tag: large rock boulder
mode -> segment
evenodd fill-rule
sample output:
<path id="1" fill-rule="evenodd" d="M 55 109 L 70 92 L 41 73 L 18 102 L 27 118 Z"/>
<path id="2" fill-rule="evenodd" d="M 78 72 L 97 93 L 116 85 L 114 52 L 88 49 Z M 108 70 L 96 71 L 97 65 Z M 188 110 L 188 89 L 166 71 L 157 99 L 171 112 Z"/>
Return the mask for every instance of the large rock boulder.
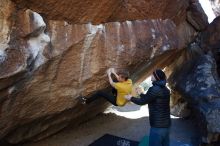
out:
<path id="1" fill-rule="evenodd" d="M 102 90 L 109 87 L 106 75 L 106 70 L 110 67 L 115 67 L 116 69 L 127 68 L 132 74 L 133 80 L 138 83 L 145 79 L 156 67 L 164 67 L 171 63 L 177 58 L 181 48 L 184 48 L 194 37 L 196 33 L 194 23 L 189 24 L 186 20 L 187 12 L 192 11 L 188 8 L 190 4 L 188 0 L 184 1 L 175 0 L 147 1 L 143 0 L 111 1 L 104 0 L 100 1 L 88 0 L 84 1 L 72 0 L 41 0 L 37 1 L 31 0 L 0 0 L 0 93 L 0 139 L 4 139 L 11 143 L 16 143 L 23 142 L 27 140 L 39 140 L 57 132 L 67 126 L 73 124 L 77 125 L 81 121 L 93 116 L 103 110 L 106 106 L 101 100 L 87 106 L 82 106 L 78 101 L 78 97 L 82 95 L 89 95 L 98 90 Z M 203 23 L 198 22 L 200 30 L 204 26 Z"/>
<path id="2" fill-rule="evenodd" d="M 169 66 L 168 71 L 171 75 L 169 79 L 170 86 L 174 90 L 173 99 L 172 98 L 173 103 L 171 111 L 175 115 L 184 117 L 189 110 L 192 110 L 198 122 L 200 127 L 201 132 L 203 136 L 203 141 L 209 143 L 218 140 L 219 132 L 219 114 L 220 82 L 219 83 L 220 68 L 219 66 L 220 62 L 219 55 L 220 57 L 219 45 L 219 29 L 220 19 L 218 16 L 208 27 L 195 38 L 195 42 L 190 44 L 187 49 L 180 53 L 180 57 L 173 64 Z"/>
<path id="3" fill-rule="evenodd" d="M 217 63 L 217 68 L 219 76 L 220 74 L 220 16 L 219 16 L 215 18 L 212 23 L 208 26 L 206 30 L 201 33 L 200 40 L 200 45 L 201 47 L 205 52 L 212 51 L 212 52 Z"/>
<path id="4" fill-rule="evenodd" d="M 197 30 L 201 31 L 205 29 L 208 25 L 209 24 L 208 22 L 208 18 L 203 9 L 201 5 L 198 0 L 190 0 L 190 4 L 188 8 L 187 15 L 187 21 Z"/>
<path id="5" fill-rule="evenodd" d="M 180 93 L 176 90 L 171 90 L 171 95 L 170 110 L 171 115 L 182 118 L 189 118 L 187 117 L 191 116 L 191 111 L 189 103 L 184 99 L 181 93 Z"/>
<path id="6" fill-rule="evenodd" d="M 39 14 L 30 10 L 20 10 L 16 11 L 14 4 L 9 1 L 3 5 L 3 9 L 7 9 L 9 14 L 3 16 L 0 22 L 4 22 L 1 27 L 5 27 L 6 22 L 11 24 L 4 31 L 8 30 L 5 34 L 9 35 L 2 41 L 5 46 L 2 50 L 2 54 L 0 78 L 0 92 L 1 96 L 0 109 L 1 113 L 0 120 L 0 137 L 11 143 L 17 143 L 32 139 L 38 140 L 48 136 L 62 129 L 72 123 L 76 124 L 83 120 L 92 116 L 102 109 L 106 105 L 97 101 L 100 106 L 89 105 L 85 107 L 80 104 L 77 99 L 80 95 L 88 95 L 96 91 L 109 87 L 106 75 L 107 68 L 114 67 L 118 69 L 125 68 L 136 73 L 140 78 L 133 78 L 137 81 L 142 77 L 146 76 L 145 70 L 149 72 L 156 67 L 163 67 L 170 62 L 172 58 L 178 50 L 178 34 L 176 30 L 176 25 L 170 20 L 162 20 L 158 19 L 152 20 L 142 20 L 119 22 L 111 22 L 97 25 L 87 24 L 70 24 L 64 21 L 52 20 L 45 21 Z M 8 19 L 13 16 L 14 19 Z"/>
<path id="7" fill-rule="evenodd" d="M 217 73 L 217 66 L 214 58 L 211 52 L 204 54 L 197 44 L 193 43 L 188 49 L 185 56 L 184 54 L 179 60 L 179 63 L 183 63 L 185 64 L 175 68 L 174 71 L 169 78 L 169 83 L 172 89 L 179 92 L 187 103 L 188 103 L 192 110 L 199 126 L 201 131 L 203 143 L 204 142 L 208 143 L 219 140 L 218 136 L 220 132 L 220 123 L 219 125 L 220 116 L 219 118 L 220 112 L 220 80 Z"/>

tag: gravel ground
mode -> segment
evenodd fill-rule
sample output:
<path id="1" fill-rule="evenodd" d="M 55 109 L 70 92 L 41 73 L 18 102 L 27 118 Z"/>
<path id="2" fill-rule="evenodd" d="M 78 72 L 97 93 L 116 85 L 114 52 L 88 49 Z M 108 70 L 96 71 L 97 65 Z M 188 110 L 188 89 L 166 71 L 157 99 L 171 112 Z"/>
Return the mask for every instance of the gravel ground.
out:
<path id="1" fill-rule="evenodd" d="M 107 133 L 117 136 L 137 141 L 140 141 L 143 136 L 148 133 L 149 128 L 148 113 L 148 109 L 146 105 L 141 107 L 133 104 L 129 104 L 124 107 L 116 107 L 112 106 L 107 109 L 104 113 L 98 115 L 92 119 L 74 128 L 69 128 L 71 127 L 65 129 L 59 133 L 41 141 L 34 143 L 27 143 L 22 146 L 87 146 L 95 140 Z M 171 138 L 172 139 L 188 142 L 196 142 L 198 137 L 196 128 L 192 124 L 193 122 L 189 119 L 184 119 L 176 118 L 172 117 Z"/>

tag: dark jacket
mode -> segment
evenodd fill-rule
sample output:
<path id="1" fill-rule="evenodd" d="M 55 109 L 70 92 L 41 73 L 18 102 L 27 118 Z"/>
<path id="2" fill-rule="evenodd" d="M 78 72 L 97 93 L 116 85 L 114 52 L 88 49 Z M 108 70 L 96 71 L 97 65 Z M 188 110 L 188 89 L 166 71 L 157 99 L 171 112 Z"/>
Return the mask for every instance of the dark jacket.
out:
<path id="1" fill-rule="evenodd" d="M 170 99 L 170 93 L 169 89 L 167 89 L 165 80 L 160 80 L 162 81 L 154 81 L 152 87 L 150 87 L 146 94 L 141 94 L 140 97 L 142 98 L 136 98 L 132 97 L 131 100 L 133 102 L 136 104 L 141 105 L 148 104 L 149 111 L 149 115 L 150 125 L 152 127 L 161 128 L 165 128 L 170 127 L 171 123 L 170 116 L 170 109 L 169 105 Z"/>

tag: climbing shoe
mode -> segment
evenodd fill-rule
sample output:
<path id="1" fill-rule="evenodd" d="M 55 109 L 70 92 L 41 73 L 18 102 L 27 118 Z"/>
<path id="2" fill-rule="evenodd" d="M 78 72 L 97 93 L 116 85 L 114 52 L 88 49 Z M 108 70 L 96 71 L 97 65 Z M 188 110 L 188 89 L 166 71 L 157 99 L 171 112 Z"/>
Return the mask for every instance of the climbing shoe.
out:
<path id="1" fill-rule="evenodd" d="M 86 104 L 86 99 L 87 101 L 86 97 L 82 96 L 80 98 L 82 104 Z"/>

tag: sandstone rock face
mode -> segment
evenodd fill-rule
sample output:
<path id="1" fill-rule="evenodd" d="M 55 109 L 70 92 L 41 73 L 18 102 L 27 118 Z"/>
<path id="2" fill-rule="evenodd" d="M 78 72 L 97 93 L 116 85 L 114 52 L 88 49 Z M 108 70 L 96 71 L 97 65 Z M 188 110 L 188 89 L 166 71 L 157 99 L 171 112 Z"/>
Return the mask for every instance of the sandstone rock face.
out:
<path id="1" fill-rule="evenodd" d="M 7 15 L 13 15 L 16 17 L 10 21 L 12 28 L 4 29 L 5 32 L 2 44 L 6 44 L 5 50 L 1 50 L 6 58 L 2 59 L 0 76 L 1 82 L 0 90 L 1 98 L 0 135 L 1 139 L 6 139 L 11 143 L 16 143 L 32 139 L 38 140 L 48 136 L 60 130 L 68 125 L 72 122 L 76 123 L 93 115 L 106 105 L 102 103 L 99 107 L 92 105 L 85 107 L 81 106 L 78 102 L 77 97 L 81 95 L 87 95 L 93 93 L 94 91 L 101 90 L 109 86 L 106 75 L 107 68 L 112 67 L 119 69 L 126 68 L 133 73 L 140 69 L 151 70 L 156 67 L 163 67 L 171 61 L 170 57 L 176 53 L 178 46 L 178 36 L 175 24 L 170 20 L 162 20 L 158 19 L 152 20 L 142 20 L 119 22 L 112 22 L 98 25 L 86 24 L 76 24 L 72 25 L 64 21 L 52 20 L 47 20 L 47 25 L 39 14 L 30 10 L 24 10 L 12 11 Z M 5 14 L 2 20 L 5 24 L 9 19 Z M 13 6 L 9 1 L 2 6 L 6 9 L 8 5 Z M 140 80 L 142 74 L 139 72 L 139 77 L 136 81 Z M 6 37 L 6 33 L 11 38 Z"/>
<path id="2" fill-rule="evenodd" d="M 184 22 L 180 24 L 177 27 L 177 31 L 179 38 L 178 36 L 179 44 L 179 48 L 183 48 L 187 47 L 188 44 L 194 39 L 197 34 L 197 33 L 193 27 L 193 26 L 186 22 Z"/>
<path id="3" fill-rule="evenodd" d="M 6 1 L 2 0 L 0 2 L 0 30 L 1 34 L 0 32 L 0 45 L 1 51 L 0 49 L 1 53 L 0 53 L 1 55 L 0 60 L 3 61 L 4 61 L 5 57 L 4 59 L 4 50 L 8 47 L 8 43 L 10 39 L 9 34 L 10 29 L 10 25 L 11 25 L 9 21 L 7 21 L 7 19 L 10 15 L 13 10 L 13 6 L 10 1 Z"/>
<path id="4" fill-rule="evenodd" d="M 4 56 L 1 62 L 0 67 L 0 89 L 1 101 L 5 100 L 8 95 L 14 93 L 20 88 L 20 84 L 16 85 L 18 81 L 23 80 L 28 77 L 30 73 L 34 71 L 34 69 L 38 68 L 41 64 L 45 62 L 46 58 L 42 54 L 44 49 L 50 40 L 49 36 L 44 33 L 46 26 L 41 16 L 33 11 L 28 10 L 23 12 L 19 12 L 17 15 L 18 19 L 17 18 L 16 23 L 17 27 L 15 29 L 11 28 L 11 34 L 8 34 L 10 39 L 7 44 L 8 46 L 2 52 L 2 56 Z M 4 17 L 3 21 L 7 21 L 8 17 Z M 11 23 L 15 23 L 12 20 Z M 19 27 L 19 25 L 22 26 L 24 27 Z M 9 2 L 5 4 L 9 4 Z"/>
<path id="5" fill-rule="evenodd" d="M 10 40 L 10 30 L 11 22 L 7 20 L 9 16 L 10 16 L 13 11 L 13 7 L 14 8 L 11 2 L 6 0 L 7 1 L 1 0 L 0 3 L 1 3 L 0 6 L 1 10 L 0 8 L 0 61 L 1 63 L 5 61 L 6 59 L 6 55 L 5 50 L 9 47 L 8 44 Z M 0 73 L 1 75 L 2 73 L 2 72 Z"/>
<path id="6" fill-rule="evenodd" d="M 189 4 L 188 0 L 181 1 L 177 0 L 162 0 L 158 1 L 140 0 L 110 0 L 112 1 L 106 0 L 83 0 L 85 1 L 77 0 L 67 0 L 63 1 L 57 0 L 37 0 L 39 1 L 31 0 L 12 0 L 17 3 L 19 8 L 27 8 L 31 9 L 40 13 L 46 14 L 49 19 L 62 20 L 66 20 L 73 23 L 86 23 L 91 22 L 94 24 L 106 22 L 123 21 L 130 20 L 163 18 L 161 19 L 169 18 L 175 21 L 175 23 L 179 23 L 185 20 L 186 16 L 186 10 Z"/>
<path id="7" fill-rule="evenodd" d="M 191 0 L 190 3 L 187 13 L 187 19 L 189 23 L 193 26 L 194 26 L 194 28 L 200 31 L 205 29 L 208 25 L 209 24 L 208 22 L 208 18 L 205 13 L 198 0 Z"/>

